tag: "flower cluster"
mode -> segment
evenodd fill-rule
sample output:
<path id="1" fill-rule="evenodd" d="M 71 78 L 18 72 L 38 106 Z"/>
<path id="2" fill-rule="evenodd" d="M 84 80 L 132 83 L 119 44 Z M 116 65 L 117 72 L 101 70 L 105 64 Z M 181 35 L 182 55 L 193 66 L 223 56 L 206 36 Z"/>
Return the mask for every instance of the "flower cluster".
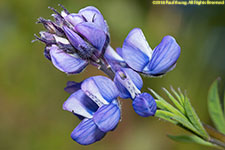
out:
<path id="1" fill-rule="evenodd" d="M 113 130 L 117 125 L 120 119 L 120 108 L 117 99 L 119 92 L 116 87 L 112 80 L 106 77 L 100 76 L 94 76 L 96 77 L 91 77 L 85 80 L 81 83 L 69 82 L 65 90 L 72 95 L 67 99 L 63 105 L 63 109 L 71 112 L 78 116 L 82 120 L 80 124 L 75 128 L 71 135 L 72 138 L 80 144 L 87 145 L 102 139 L 107 132 Z"/>
<path id="2" fill-rule="evenodd" d="M 57 12 L 55 9 L 51 8 L 54 12 L 54 21 L 39 18 L 37 22 L 43 24 L 46 30 L 39 33 L 40 37 L 35 35 L 37 39 L 45 43 L 45 49 L 44 54 L 52 63 L 59 70 L 68 74 L 79 74 L 89 64 L 93 65 L 104 72 L 109 78 L 102 76 L 97 76 L 91 77 L 79 83 L 73 81 L 69 81 L 65 90 L 72 95 L 63 103 L 63 109 L 71 112 L 81 120 L 80 124 L 74 129 L 71 135 L 72 139 L 80 144 L 85 145 L 91 144 L 103 138 L 106 133 L 115 129 L 120 119 L 120 115 L 121 109 L 117 98 L 120 97 L 124 99 L 130 98 L 135 112 L 139 115 L 145 117 L 154 116 L 157 108 L 155 100 L 149 93 L 141 92 L 143 82 L 140 74 L 144 74 L 150 76 L 158 76 L 163 75 L 174 68 L 179 57 L 180 53 L 180 48 L 173 37 L 169 36 L 165 36 L 159 44 L 152 50 L 148 44 L 141 29 L 135 28 L 129 33 L 124 42 L 122 48 L 117 48 L 116 52 L 110 45 L 110 36 L 108 26 L 102 15 L 98 9 L 92 6 L 81 9 L 78 13 L 70 13 L 61 5 L 63 9 L 61 13 Z"/>

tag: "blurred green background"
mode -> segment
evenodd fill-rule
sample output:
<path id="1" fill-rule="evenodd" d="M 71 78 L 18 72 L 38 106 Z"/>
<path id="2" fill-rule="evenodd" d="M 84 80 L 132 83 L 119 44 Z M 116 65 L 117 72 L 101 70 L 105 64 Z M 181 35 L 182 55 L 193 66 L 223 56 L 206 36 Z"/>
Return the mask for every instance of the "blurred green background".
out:
<path id="1" fill-rule="evenodd" d="M 44 28 L 40 25 L 35 23 L 38 17 L 50 18 L 52 12 L 46 7 L 51 6 L 61 10 L 57 5 L 59 3 L 63 4 L 70 12 L 75 12 L 84 7 L 90 5 L 94 5 L 100 10 L 107 21 L 110 28 L 111 36 L 111 44 L 114 48 L 122 46 L 123 41 L 131 29 L 135 27 L 140 27 L 143 31 L 151 47 L 154 48 L 166 34 L 174 36 L 181 47 L 182 51 L 176 69 L 161 78 L 144 78 L 144 86 L 143 91 L 147 91 L 147 87 L 152 88 L 162 95 L 161 87 L 169 88 L 171 84 L 174 88 L 181 87 L 182 90 L 186 90 L 201 120 L 212 125 L 207 110 L 206 98 L 208 89 L 213 80 L 220 76 L 225 81 L 225 6 L 153 6 L 150 0 L 68 0 L 62 1 L 58 0 L 0 0 L 0 7 L 0 115 L 0 150 L 57 150 L 68 149 L 85 150 L 90 149 L 95 150 L 166 150 L 211 149 L 194 144 L 176 143 L 165 136 L 169 134 L 177 135 L 185 131 L 171 124 L 153 117 L 147 118 L 143 118 L 134 113 L 130 100 L 122 100 L 122 120 L 116 130 L 107 134 L 105 138 L 101 141 L 89 146 L 82 146 L 73 141 L 70 137 L 71 132 L 80 121 L 73 114 L 62 110 L 62 104 L 69 95 L 63 90 L 68 80 L 80 81 L 90 76 L 101 74 L 92 67 L 88 67 L 84 72 L 79 75 L 68 76 L 58 70 L 43 56 L 44 44 L 38 42 L 30 43 L 34 38 L 33 34 L 38 32 Z"/>

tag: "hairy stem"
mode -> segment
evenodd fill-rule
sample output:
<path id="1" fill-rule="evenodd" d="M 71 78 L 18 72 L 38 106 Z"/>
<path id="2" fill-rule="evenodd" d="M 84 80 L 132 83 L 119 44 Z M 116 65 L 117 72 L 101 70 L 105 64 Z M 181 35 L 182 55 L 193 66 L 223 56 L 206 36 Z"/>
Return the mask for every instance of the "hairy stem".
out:
<path id="1" fill-rule="evenodd" d="M 209 139 L 209 143 L 210 142 L 217 145 L 221 146 L 221 147 L 225 148 L 225 135 L 214 128 L 206 124 L 203 124 L 204 127 L 209 135 L 210 135 L 211 139 Z"/>
<path id="2" fill-rule="evenodd" d="M 100 66 L 100 68 L 99 69 L 105 73 L 105 74 L 109 76 L 109 78 L 113 80 L 115 75 L 115 74 L 112 70 L 110 66 L 106 66 L 106 64 L 101 61 L 98 63 Z"/>
<path id="3" fill-rule="evenodd" d="M 218 146 L 224 149 L 225 149 L 225 143 L 222 142 L 216 139 L 212 138 L 211 139 L 210 137 L 209 142 Z"/>
<path id="4" fill-rule="evenodd" d="M 203 124 L 204 127 L 210 136 L 219 140 L 225 143 L 225 135 L 214 128 L 206 124 Z"/>

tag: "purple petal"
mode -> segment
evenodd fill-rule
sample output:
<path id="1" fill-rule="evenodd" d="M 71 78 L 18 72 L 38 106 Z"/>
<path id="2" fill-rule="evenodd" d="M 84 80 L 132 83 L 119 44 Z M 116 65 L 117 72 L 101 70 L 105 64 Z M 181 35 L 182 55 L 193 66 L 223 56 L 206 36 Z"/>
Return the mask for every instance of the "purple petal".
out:
<path id="1" fill-rule="evenodd" d="M 133 47 L 140 50 L 141 51 L 146 55 L 149 57 L 151 57 L 152 53 L 152 50 L 148 44 L 142 31 L 140 28 L 134 28 L 134 29 L 130 31 L 130 32 L 125 40 L 126 44 L 131 47 Z"/>
<path id="2" fill-rule="evenodd" d="M 129 92 L 124 86 L 119 79 L 120 77 L 118 73 L 117 73 L 114 79 L 114 82 L 117 87 L 119 91 L 119 97 L 123 98 L 124 99 L 131 98 L 131 96 Z"/>
<path id="3" fill-rule="evenodd" d="M 126 76 L 130 76 L 129 77 L 133 82 L 138 89 L 141 90 L 142 86 L 143 86 L 143 82 L 141 76 L 136 72 L 129 68 L 124 68 L 122 69 Z"/>
<path id="4" fill-rule="evenodd" d="M 78 14 L 72 13 L 68 15 L 63 18 L 74 26 L 76 26 L 76 25 L 85 21 L 83 17 Z"/>
<path id="5" fill-rule="evenodd" d="M 122 67 L 126 67 L 126 63 L 125 62 L 119 54 L 118 56 L 118 53 L 114 51 L 112 47 L 109 45 L 106 50 L 104 54 L 104 57 L 110 65 L 115 72 L 117 72 L 115 71 Z"/>
<path id="6" fill-rule="evenodd" d="M 106 132 L 113 130 L 114 130 L 118 123 L 120 119 L 120 108 L 115 104 L 111 103 L 108 105 L 104 105 L 98 109 L 95 113 L 93 117 L 93 119 L 95 123 L 101 131 Z"/>
<path id="7" fill-rule="evenodd" d="M 123 58 L 130 67 L 137 71 L 142 71 L 147 64 L 148 64 L 152 54 L 152 51 L 147 42 L 141 30 L 142 29 L 136 28 L 130 32 L 124 42 L 121 52 L 120 52 Z"/>
<path id="8" fill-rule="evenodd" d="M 125 63 L 122 57 L 109 45 L 106 50 L 105 55 L 104 53 L 104 57 L 111 61 L 115 61 Z"/>
<path id="9" fill-rule="evenodd" d="M 82 83 L 81 88 L 86 94 L 90 94 L 92 96 L 92 100 L 94 100 L 99 106 L 105 104 L 111 103 L 112 100 L 118 97 L 119 93 L 113 81 L 106 77 L 102 76 L 95 76 L 87 79 Z M 97 99 L 94 99 L 95 98 Z"/>
<path id="10" fill-rule="evenodd" d="M 88 59 L 88 58 L 92 57 L 94 51 L 96 51 L 96 49 L 82 38 L 75 32 L 66 26 L 63 27 L 66 35 L 70 42 L 77 51 L 78 49 L 78 53 L 80 57 L 84 59 Z"/>
<path id="11" fill-rule="evenodd" d="M 100 140 L 105 136 L 105 133 L 98 129 L 98 128 L 92 119 L 85 119 L 72 131 L 71 136 L 71 138 L 78 143 L 82 145 L 88 145 Z"/>
<path id="12" fill-rule="evenodd" d="M 128 65 L 133 69 L 137 71 L 141 72 L 144 68 L 149 62 L 149 57 L 137 49 L 136 49 L 129 47 L 123 46 L 122 50 L 122 54 L 123 58 Z"/>
<path id="13" fill-rule="evenodd" d="M 94 113 L 98 108 L 98 106 L 87 96 L 85 94 L 82 90 L 78 90 L 78 91 L 74 93 L 65 101 L 63 105 L 63 109 L 74 113 L 75 114 L 88 118 L 92 118 Z"/>
<path id="14" fill-rule="evenodd" d="M 78 55 L 74 54 L 68 54 L 64 52 L 64 51 L 60 49 L 55 45 L 54 45 L 50 47 L 50 52 L 51 60 L 54 66 L 61 71 L 64 72 L 68 74 L 73 74 L 80 73 L 88 64 L 88 62 L 84 60 L 81 59 Z"/>
<path id="15" fill-rule="evenodd" d="M 152 57 L 148 66 L 148 71 L 147 69 L 146 73 L 151 75 L 155 75 L 155 76 L 164 74 L 172 69 L 176 63 L 180 55 L 180 47 L 177 43 L 175 39 L 171 36 L 165 36 L 157 47 L 154 49 Z"/>
<path id="16" fill-rule="evenodd" d="M 64 89 L 65 91 L 71 94 L 75 92 L 80 89 L 81 89 L 81 83 L 83 82 L 78 83 L 73 81 L 69 81 L 68 80 L 67 85 Z"/>
<path id="17" fill-rule="evenodd" d="M 132 95 L 135 95 L 129 92 L 135 92 L 135 89 L 141 90 L 142 86 L 143 86 L 143 82 L 141 76 L 136 72 L 129 68 L 122 68 L 120 71 L 125 75 L 127 79 L 125 80 L 121 78 L 119 70 L 117 73 L 116 71 L 116 75 L 114 79 L 114 83 L 115 83 L 120 93 L 119 95 L 120 97 L 125 99 L 126 98 L 132 98 Z M 126 86 L 129 84 L 125 82 L 128 82 L 129 79 L 133 84 L 134 85 L 130 84 L 128 85 L 132 86 L 136 86 L 135 87 L 131 87 L 129 88 L 134 89 L 129 91 L 128 90 Z"/>
<path id="18" fill-rule="evenodd" d="M 75 32 L 66 26 L 63 27 L 63 28 L 66 35 L 70 42 L 75 48 L 75 49 L 80 50 L 82 45 L 83 48 L 84 47 L 86 47 L 86 42 Z"/>
<path id="19" fill-rule="evenodd" d="M 119 56 L 123 57 L 122 54 L 122 48 L 116 48 L 116 52 L 117 52 Z"/>
<path id="20" fill-rule="evenodd" d="M 55 43 L 55 40 L 53 35 L 55 35 L 48 32 L 42 31 L 38 33 L 40 34 L 42 40 L 44 40 L 42 41 L 49 45 Z"/>
<path id="21" fill-rule="evenodd" d="M 143 117 L 153 116 L 155 114 L 157 107 L 156 103 L 153 97 L 148 93 L 143 93 L 137 96 L 136 97 L 133 101 L 132 106 L 133 104 L 133 108 L 137 114 Z"/>
<path id="22" fill-rule="evenodd" d="M 98 53 L 98 57 L 100 55 L 102 51 L 106 41 L 106 34 L 97 26 L 93 23 L 85 22 L 83 23 L 81 23 L 76 26 L 75 27 L 76 31 L 78 32 L 86 39 L 98 50 L 97 55 Z"/>
<path id="23" fill-rule="evenodd" d="M 103 97 L 104 98 L 110 102 L 114 99 L 118 97 L 119 93 L 119 92 L 116 87 L 112 80 L 109 79 L 109 78 L 102 76 L 94 76 L 96 77 L 92 77 L 95 83 L 99 90 L 99 91 Z"/>
<path id="24" fill-rule="evenodd" d="M 92 22 L 102 29 L 105 33 L 108 33 L 108 26 L 99 10 L 96 8 L 92 6 L 87 6 L 89 7 L 86 7 L 80 10 L 79 13 L 81 15 L 85 18 L 87 22 Z"/>

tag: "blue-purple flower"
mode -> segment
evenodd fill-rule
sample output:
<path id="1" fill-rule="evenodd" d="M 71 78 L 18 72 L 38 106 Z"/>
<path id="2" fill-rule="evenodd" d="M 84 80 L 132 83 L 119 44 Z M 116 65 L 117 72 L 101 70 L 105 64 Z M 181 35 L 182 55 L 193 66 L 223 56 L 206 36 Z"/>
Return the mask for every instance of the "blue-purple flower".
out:
<path id="1" fill-rule="evenodd" d="M 175 67 L 178 57 L 179 59 L 180 53 L 180 47 L 172 36 L 165 36 L 162 40 L 159 45 L 154 48 L 154 50 L 151 49 L 147 42 L 141 29 L 137 28 L 134 28 L 128 35 L 125 40 L 123 44 L 123 47 L 118 49 L 118 52 L 120 55 L 128 65 L 130 67 L 136 71 L 139 72 L 143 73 L 147 75 L 154 76 L 162 75 L 171 70 Z"/>
<path id="2" fill-rule="evenodd" d="M 77 74 L 84 70 L 88 64 L 92 64 L 105 73 L 109 78 L 101 76 L 97 76 L 91 77 L 79 83 L 73 81 L 69 81 L 65 90 L 72 95 L 63 103 L 63 109 L 71 112 L 78 117 L 81 121 L 72 132 L 71 136 L 73 140 L 82 145 L 89 145 L 102 139 L 107 132 L 114 130 L 117 126 L 120 119 L 120 106 L 117 97 L 119 96 L 125 99 L 130 98 L 132 101 L 132 105 L 135 112 L 142 117 L 154 116 L 157 108 L 155 100 L 149 93 L 141 92 L 143 86 L 143 82 L 140 73 L 152 76 L 157 76 L 162 75 L 174 68 L 180 55 L 180 48 L 175 39 L 170 36 L 165 36 L 159 44 L 152 50 L 148 44 L 141 29 L 137 28 L 133 29 L 128 35 L 125 40 L 122 47 L 114 51 L 110 44 L 110 36 L 108 26 L 101 13 L 98 9 L 92 6 L 85 7 L 77 13 L 70 13 L 61 5 L 64 10 L 60 13 L 53 8 L 49 8 L 54 11 L 54 21 L 39 18 L 37 23 L 42 23 L 47 31 L 39 31 L 40 37 L 35 37 L 46 44 L 44 52 L 45 57 L 48 58 L 57 69 L 68 74 Z"/>
<path id="3" fill-rule="evenodd" d="M 87 66 L 89 62 L 94 63 L 98 63 L 99 61 L 98 59 L 103 55 L 109 43 L 110 39 L 108 30 L 108 26 L 102 15 L 98 9 L 92 6 L 89 6 L 80 10 L 78 13 L 70 13 L 62 6 L 64 10 L 60 13 L 55 10 L 56 9 L 51 8 L 55 13 L 51 15 L 54 17 L 55 21 L 48 20 L 41 18 L 38 19 L 38 23 L 42 23 L 47 31 L 40 31 L 40 37 L 35 37 L 46 44 L 46 47 L 44 53 L 47 58 L 52 61 L 53 65 L 60 70 L 68 74 L 74 74 L 79 73 Z"/>
<path id="4" fill-rule="evenodd" d="M 140 91 L 143 85 L 143 82 L 141 76 L 136 72 L 129 68 L 122 68 L 119 70 L 117 70 L 114 80 L 114 82 L 120 92 L 119 96 L 122 98 L 131 98 L 133 102 L 132 103 L 134 110 L 137 114 L 143 117 L 153 116 L 155 113 L 157 108 L 156 103 L 153 97 L 148 93 L 141 93 L 141 91 Z"/>
<path id="5" fill-rule="evenodd" d="M 128 35 L 123 44 L 123 48 L 117 48 L 116 52 L 109 46 L 106 50 L 104 56 L 112 68 L 115 73 L 114 81 L 116 85 L 120 92 L 120 98 L 131 98 L 133 101 L 132 105 L 136 113 L 144 117 L 153 116 L 155 113 L 157 108 L 156 103 L 153 97 L 148 93 L 141 93 L 141 89 L 143 85 L 142 79 L 138 73 L 146 74 L 152 76 L 157 76 L 162 75 L 171 70 L 175 67 L 177 60 L 180 55 L 180 48 L 173 37 L 169 36 L 165 36 L 159 45 L 152 51 L 145 38 L 143 32 L 138 28 L 134 28 Z"/>
<path id="6" fill-rule="evenodd" d="M 69 82 L 65 90 L 70 93 L 74 93 L 63 103 L 63 109 L 71 112 L 78 116 L 82 120 L 79 125 L 75 128 L 71 134 L 72 139 L 80 144 L 84 145 L 88 145 L 93 143 L 102 139 L 106 133 L 115 129 L 120 119 L 120 108 L 117 99 L 119 93 L 114 83 L 109 79 L 105 77 L 101 76 L 95 76 L 87 79 L 80 83 L 73 82 Z"/>
<path id="7" fill-rule="evenodd" d="M 132 103 L 134 110 L 137 114 L 143 117 L 153 116 L 155 113 L 157 108 L 156 103 L 153 97 L 148 93 L 141 93 L 141 89 L 143 85 L 143 82 L 141 77 L 137 72 L 130 68 L 129 67 L 121 56 L 120 51 L 121 53 L 121 49 L 117 49 L 116 53 L 109 45 L 104 55 L 105 58 L 112 68 L 112 69 L 115 73 L 114 82 L 117 87 L 119 91 L 119 96 L 124 99 L 130 98 L 133 102 Z"/>

